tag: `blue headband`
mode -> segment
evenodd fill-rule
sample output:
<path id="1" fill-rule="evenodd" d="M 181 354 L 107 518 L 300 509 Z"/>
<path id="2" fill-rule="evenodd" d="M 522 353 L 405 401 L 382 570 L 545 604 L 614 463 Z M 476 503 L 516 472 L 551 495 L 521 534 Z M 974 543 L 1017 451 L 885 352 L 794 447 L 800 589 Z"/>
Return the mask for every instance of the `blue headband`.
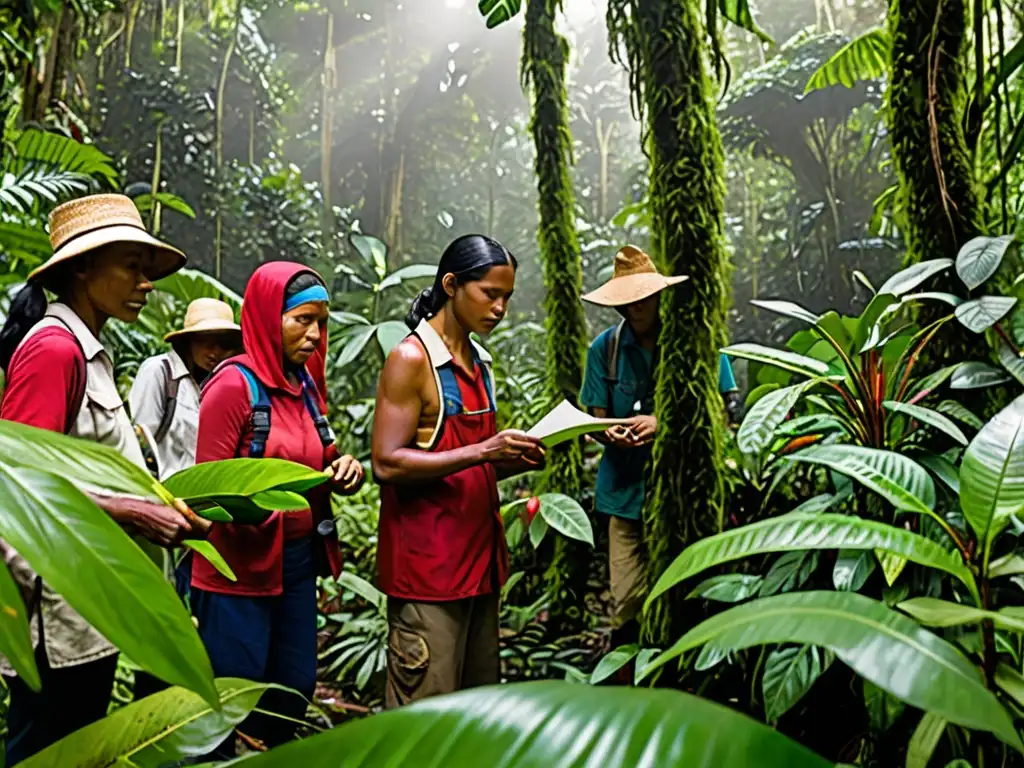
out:
<path id="1" fill-rule="evenodd" d="M 316 302 L 329 302 L 329 296 L 325 287 L 321 285 L 315 285 L 301 291 L 286 299 L 283 312 L 288 312 L 297 307 L 307 303 Z"/>

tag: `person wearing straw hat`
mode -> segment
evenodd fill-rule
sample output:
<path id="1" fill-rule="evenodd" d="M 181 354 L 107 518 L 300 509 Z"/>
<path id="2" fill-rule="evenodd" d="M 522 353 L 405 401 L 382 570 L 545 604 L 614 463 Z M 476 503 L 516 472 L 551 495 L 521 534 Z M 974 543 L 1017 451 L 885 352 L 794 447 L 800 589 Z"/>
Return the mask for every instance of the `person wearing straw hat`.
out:
<path id="1" fill-rule="evenodd" d="M 129 395 L 129 405 L 136 425 L 145 430 L 147 439 L 155 452 L 157 476 L 162 480 L 195 464 L 196 445 L 199 421 L 200 387 L 208 375 L 219 363 L 241 351 L 241 330 L 229 305 L 213 298 L 199 298 L 190 303 L 187 309 L 183 327 L 165 336 L 172 348 L 169 352 L 145 360 L 140 366 Z"/>
<path id="2" fill-rule="evenodd" d="M 597 473 L 595 510 L 609 517 L 609 555 L 610 589 L 614 603 L 617 632 L 623 642 L 634 640 L 637 628 L 634 618 L 640 603 L 638 588 L 640 569 L 639 547 L 642 537 L 642 513 L 646 467 L 657 425 L 654 410 L 655 372 L 658 358 L 659 298 L 662 291 L 686 281 L 688 277 L 660 275 L 650 257 L 640 249 L 626 245 L 615 255 L 613 279 L 581 298 L 589 303 L 615 309 L 624 319 L 599 335 L 589 347 L 583 388 L 579 402 L 598 417 L 630 418 L 630 424 L 611 428 L 596 438 L 606 446 Z M 720 359 L 720 387 L 736 387 L 727 358 Z M 729 376 L 722 378 L 722 361 Z"/>
<path id="3" fill-rule="evenodd" d="M 89 440 L 111 447 L 138 466 L 145 467 L 142 453 L 116 387 L 112 361 L 98 339 L 107 319 L 136 322 L 155 280 L 181 269 L 186 259 L 181 252 L 149 235 L 131 199 L 120 195 L 94 195 L 60 205 L 49 215 L 52 257 L 36 269 L 14 299 L 0 334 L 0 366 L 6 373 L 6 388 L 0 408 L 0 418 Z M 7 659 L 0 657 L 0 668 L 10 689 L 6 764 L 13 765 L 106 714 L 116 669 L 117 649 L 47 586 L 6 542 L 0 541 L 0 553 L 20 587 L 27 606 L 42 688 L 37 694 L 16 676 Z M 179 502 L 177 509 L 137 499 L 92 496 L 116 522 L 162 548 L 171 548 L 190 535 L 204 535 L 210 527 Z M 58 299 L 48 304 L 47 289 Z"/>

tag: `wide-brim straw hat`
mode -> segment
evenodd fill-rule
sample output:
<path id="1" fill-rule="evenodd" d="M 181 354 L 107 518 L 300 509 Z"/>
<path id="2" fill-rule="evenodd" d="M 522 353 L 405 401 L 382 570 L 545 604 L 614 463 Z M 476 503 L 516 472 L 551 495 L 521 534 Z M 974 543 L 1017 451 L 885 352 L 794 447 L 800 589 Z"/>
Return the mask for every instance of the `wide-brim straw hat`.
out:
<path id="1" fill-rule="evenodd" d="M 117 243 L 136 243 L 151 247 L 155 255 L 155 262 L 146 277 L 154 281 L 170 275 L 183 267 L 187 259 L 182 252 L 150 235 L 146 230 L 139 212 L 131 199 L 120 194 L 101 194 L 83 197 L 63 204 L 54 209 L 49 216 L 50 240 L 54 253 L 46 262 L 31 272 L 28 278 L 41 280 L 45 285 L 56 267 L 84 254 L 106 245 Z"/>
<path id="2" fill-rule="evenodd" d="M 636 247 L 626 245 L 615 255 L 613 277 L 603 285 L 582 297 L 586 302 L 609 307 L 620 307 L 644 300 L 668 287 L 686 281 L 688 276 L 666 276 L 659 273 L 648 254 Z"/>
<path id="3" fill-rule="evenodd" d="M 187 309 L 183 327 L 166 335 L 164 340 L 169 341 L 182 338 L 187 335 L 203 333 L 236 333 L 241 336 L 241 327 L 234 322 L 234 315 L 230 306 L 225 302 L 211 298 L 200 298 L 191 302 Z"/>

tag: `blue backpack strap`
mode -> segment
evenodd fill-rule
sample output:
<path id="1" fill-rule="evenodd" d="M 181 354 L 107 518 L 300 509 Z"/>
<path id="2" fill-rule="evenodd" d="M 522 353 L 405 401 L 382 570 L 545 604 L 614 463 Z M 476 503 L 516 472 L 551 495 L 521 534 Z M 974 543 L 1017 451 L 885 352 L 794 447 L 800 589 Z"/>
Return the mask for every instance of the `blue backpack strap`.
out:
<path id="1" fill-rule="evenodd" d="M 260 458 L 264 456 L 271 426 L 271 413 L 270 400 L 265 388 L 256 375 L 247 367 L 239 363 L 233 363 L 246 380 L 249 389 L 251 413 L 250 418 L 250 424 L 253 433 L 248 452 L 248 458 Z"/>
<path id="2" fill-rule="evenodd" d="M 322 444 L 326 447 L 334 444 L 335 436 L 325 415 L 320 411 L 317 398 L 314 394 L 315 390 L 315 385 L 306 370 L 302 367 L 299 371 L 299 376 L 302 386 L 304 402 L 307 410 L 313 421 Z"/>

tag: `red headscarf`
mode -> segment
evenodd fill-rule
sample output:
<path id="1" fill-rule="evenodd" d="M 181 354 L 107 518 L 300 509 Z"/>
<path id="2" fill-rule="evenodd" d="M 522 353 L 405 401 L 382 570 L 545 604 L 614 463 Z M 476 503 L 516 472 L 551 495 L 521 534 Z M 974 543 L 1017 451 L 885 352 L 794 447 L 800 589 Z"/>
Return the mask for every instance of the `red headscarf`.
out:
<path id="1" fill-rule="evenodd" d="M 282 311 L 287 284 L 300 273 L 310 273 L 320 277 L 315 271 L 297 263 L 279 261 L 263 264 L 251 276 L 245 289 L 241 317 L 242 336 L 245 353 L 226 361 L 224 365 L 236 362 L 248 367 L 269 390 L 284 390 L 296 395 L 300 394 L 300 388 L 289 382 L 284 369 L 284 356 L 281 327 Z M 321 407 L 326 405 L 325 363 L 327 352 L 327 334 L 325 330 L 313 355 L 307 362 L 305 368 L 316 386 L 322 400 Z"/>

